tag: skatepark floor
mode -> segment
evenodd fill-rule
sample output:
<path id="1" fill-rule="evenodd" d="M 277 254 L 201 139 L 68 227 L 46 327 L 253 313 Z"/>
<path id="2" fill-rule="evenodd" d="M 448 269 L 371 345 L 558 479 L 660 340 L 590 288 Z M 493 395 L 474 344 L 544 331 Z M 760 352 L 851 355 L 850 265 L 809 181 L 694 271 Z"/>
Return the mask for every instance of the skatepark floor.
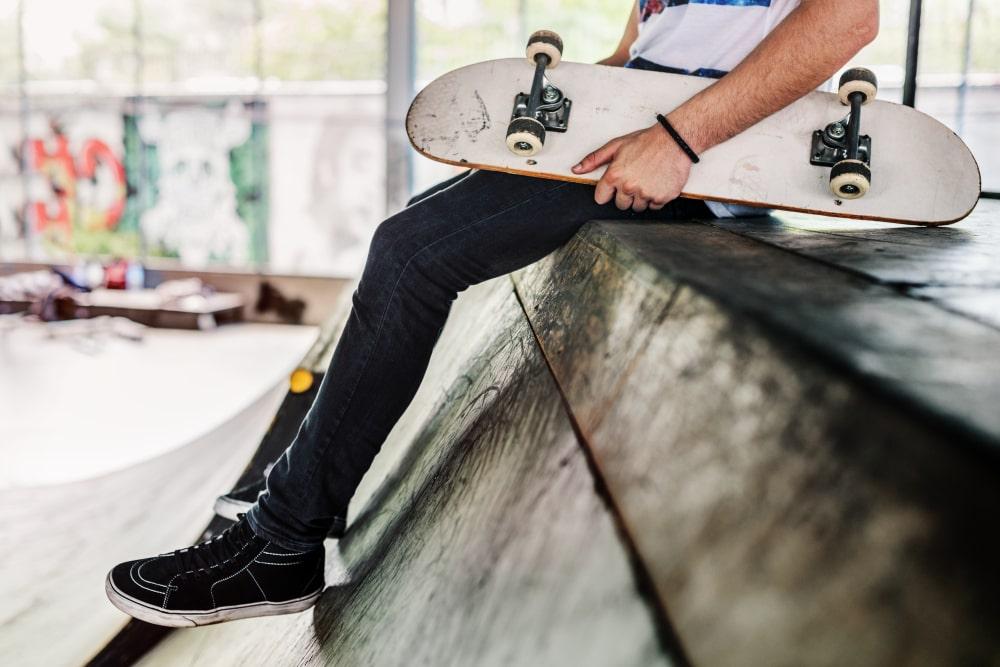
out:
<path id="1" fill-rule="evenodd" d="M 104 330 L 88 330 L 84 322 L 50 325 L 6 320 L 0 335 L 0 452 L 5 462 L 0 492 L 0 656 L 17 664 L 68 665 L 84 663 L 128 620 L 108 603 L 103 590 L 103 574 L 118 561 L 184 546 L 197 537 L 210 517 L 213 497 L 229 488 L 266 429 L 287 388 L 288 375 L 317 335 L 317 328 L 239 323 L 207 332 L 146 329 L 137 343 Z"/>

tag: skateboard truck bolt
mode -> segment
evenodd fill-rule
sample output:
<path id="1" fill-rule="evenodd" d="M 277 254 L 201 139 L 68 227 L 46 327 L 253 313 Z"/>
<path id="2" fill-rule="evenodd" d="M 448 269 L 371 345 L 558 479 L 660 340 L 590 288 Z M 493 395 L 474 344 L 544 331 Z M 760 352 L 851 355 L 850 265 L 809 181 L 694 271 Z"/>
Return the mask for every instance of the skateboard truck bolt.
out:
<path id="1" fill-rule="evenodd" d="M 564 96 L 561 90 L 547 80 L 544 73 L 548 58 L 543 54 L 539 54 L 536 58 L 536 68 L 530 92 L 516 94 L 511 120 L 527 117 L 539 121 L 546 131 L 565 132 L 568 126 L 568 121 L 572 102 Z"/>
<path id="2" fill-rule="evenodd" d="M 851 139 L 849 135 L 850 115 L 841 120 L 830 123 L 822 130 L 814 131 L 812 143 L 811 164 L 819 166 L 832 166 L 843 159 L 858 159 L 869 165 L 871 158 L 871 138 L 867 135 L 860 135 L 857 139 L 856 157 L 848 158 L 851 151 Z M 860 120 L 860 114 L 856 117 Z"/>

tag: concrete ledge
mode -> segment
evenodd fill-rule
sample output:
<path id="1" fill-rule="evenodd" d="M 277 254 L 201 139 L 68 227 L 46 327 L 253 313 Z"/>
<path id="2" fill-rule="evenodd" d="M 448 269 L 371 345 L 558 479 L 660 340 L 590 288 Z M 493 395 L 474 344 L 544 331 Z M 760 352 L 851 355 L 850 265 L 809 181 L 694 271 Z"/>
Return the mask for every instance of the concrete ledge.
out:
<path id="1" fill-rule="evenodd" d="M 988 662 L 998 656 L 1000 538 L 995 529 L 1000 503 L 996 458 L 1000 421 L 1000 331 L 840 269 L 700 223 L 658 224 L 592 223 L 561 251 L 516 276 L 518 292 L 551 370 L 683 644 L 696 664 L 870 664 Z"/>

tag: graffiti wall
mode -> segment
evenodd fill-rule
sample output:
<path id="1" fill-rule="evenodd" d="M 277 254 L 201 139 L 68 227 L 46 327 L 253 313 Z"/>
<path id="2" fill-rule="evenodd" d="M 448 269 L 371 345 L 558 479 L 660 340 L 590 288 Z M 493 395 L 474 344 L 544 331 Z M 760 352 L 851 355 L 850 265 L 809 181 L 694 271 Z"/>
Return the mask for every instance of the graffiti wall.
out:
<path id="1" fill-rule="evenodd" d="M 153 99 L 122 99 L 86 104 L 34 99 L 26 113 L 9 103 L 0 109 L 0 257 L 20 253 L 36 259 L 60 260 L 72 255 L 109 255 L 136 258 L 172 258 L 187 266 L 221 265 L 266 268 L 280 272 L 352 275 L 360 269 L 371 233 L 384 212 L 384 147 L 381 98 L 375 96 L 285 97 L 261 101 Z"/>
<path id="2" fill-rule="evenodd" d="M 122 119 L 113 115 L 96 111 L 80 111 L 62 118 L 33 118 L 30 135 L 15 152 L 15 157 L 26 167 L 28 188 L 25 207 L 21 214 L 35 235 L 57 248 L 75 249 L 78 243 L 87 246 L 85 239 L 113 233 L 121 221 L 126 201 L 126 184 L 121 152 L 111 149 L 120 145 Z M 45 127 L 39 127 L 44 119 Z"/>
<path id="3" fill-rule="evenodd" d="M 140 116 L 126 117 L 125 153 L 131 178 L 137 231 L 149 255 L 176 257 L 188 265 L 202 265 L 215 261 L 238 266 L 266 261 L 267 186 L 266 125 L 262 122 L 265 110 L 264 104 L 249 105 L 230 101 L 226 106 L 180 106 L 144 107 Z"/>

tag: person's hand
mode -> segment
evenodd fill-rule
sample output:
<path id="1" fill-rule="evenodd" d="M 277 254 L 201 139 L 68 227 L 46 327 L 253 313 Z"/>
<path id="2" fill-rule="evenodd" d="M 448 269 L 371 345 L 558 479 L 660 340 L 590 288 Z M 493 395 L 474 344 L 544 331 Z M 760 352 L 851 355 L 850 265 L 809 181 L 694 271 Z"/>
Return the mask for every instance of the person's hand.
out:
<path id="1" fill-rule="evenodd" d="M 606 204 L 613 199 L 618 209 L 641 212 L 647 209 L 658 210 L 677 198 L 687 181 L 692 164 L 688 157 L 660 125 L 657 125 L 616 138 L 588 155 L 571 170 L 576 174 L 586 174 L 605 164 L 608 168 L 596 186 L 595 201 L 600 204 Z"/>

